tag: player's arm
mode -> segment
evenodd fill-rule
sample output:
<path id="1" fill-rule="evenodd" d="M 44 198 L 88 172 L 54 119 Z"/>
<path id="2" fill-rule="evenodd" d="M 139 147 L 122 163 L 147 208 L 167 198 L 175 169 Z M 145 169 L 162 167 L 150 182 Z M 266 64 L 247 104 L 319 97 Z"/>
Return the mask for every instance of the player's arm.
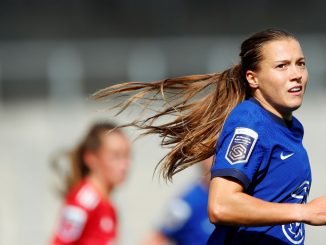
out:
<path id="1" fill-rule="evenodd" d="M 148 236 L 143 245 L 167 245 L 173 243 L 178 244 L 178 233 L 183 232 L 182 228 L 188 221 L 191 216 L 192 212 L 190 204 L 181 198 L 175 198 L 169 203 L 163 215 L 160 226 L 152 233 Z"/>
<path id="2" fill-rule="evenodd" d="M 230 225 L 243 225 L 250 226 L 284 224 L 286 223 L 303 222 L 314 225 L 326 225 L 326 196 L 314 200 L 307 204 L 303 204 L 277 203 L 267 202 L 244 193 L 242 185 L 230 178 L 216 177 L 211 180 L 209 195 L 209 200 L 208 209 L 209 217 L 212 223 L 218 223 Z"/>
<path id="3" fill-rule="evenodd" d="M 163 234 L 157 231 L 155 232 L 154 232 L 147 237 L 145 241 L 143 241 L 142 245 L 169 245 L 169 239 Z"/>
<path id="4" fill-rule="evenodd" d="M 59 223 L 59 226 L 52 241 L 51 245 L 70 245 L 78 243 L 79 238 L 82 234 L 88 218 L 88 214 L 86 210 L 79 206 L 73 205 L 65 205 L 63 208 Z"/>

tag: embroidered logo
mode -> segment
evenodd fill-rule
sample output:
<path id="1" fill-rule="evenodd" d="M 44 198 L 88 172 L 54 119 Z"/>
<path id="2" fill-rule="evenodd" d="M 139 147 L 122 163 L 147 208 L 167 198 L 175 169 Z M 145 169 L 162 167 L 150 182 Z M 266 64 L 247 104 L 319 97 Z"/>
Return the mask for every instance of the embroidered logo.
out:
<path id="1" fill-rule="evenodd" d="M 258 138 L 258 134 L 254 131 L 252 129 L 246 128 L 236 128 L 232 139 L 228 147 L 225 157 L 226 159 L 231 165 L 240 163 L 244 163 L 248 162 L 249 158 Z"/>
<path id="2" fill-rule="evenodd" d="M 108 233 L 112 231 L 113 231 L 114 227 L 114 223 L 112 219 L 109 217 L 103 217 L 100 221 L 100 227 L 103 231 Z"/>
<path id="3" fill-rule="evenodd" d="M 293 153 L 291 153 L 287 155 L 284 155 L 284 152 L 281 152 L 280 156 L 281 160 L 285 160 L 289 158 L 295 154 Z"/>
<path id="4" fill-rule="evenodd" d="M 304 240 L 305 235 L 304 232 L 304 227 L 303 223 L 300 223 L 296 222 L 298 223 L 293 223 L 285 225 L 282 225 L 282 230 L 286 238 L 293 244 L 302 244 L 302 243 Z"/>
<path id="5" fill-rule="evenodd" d="M 303 223 L 295 222 L 297 223 L 293 223 L 282 225 L 282 229 L 283 233 L 288 240 L 293 244 L 303 244 L 305 236 L 304 224 Z M 308 181 L 304 181 L 301 185 L 296 188 L 291 194 L 291 197 L 299 203 L 306 203 L 310 188 L 310 182 Z"/>

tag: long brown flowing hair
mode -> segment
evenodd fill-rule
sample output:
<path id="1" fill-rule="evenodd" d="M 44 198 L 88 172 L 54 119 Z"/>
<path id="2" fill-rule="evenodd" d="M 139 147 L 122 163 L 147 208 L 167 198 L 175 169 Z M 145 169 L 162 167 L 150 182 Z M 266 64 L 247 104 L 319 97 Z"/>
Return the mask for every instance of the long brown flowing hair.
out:
<path id="1" fill-rule="evenodd" d="M 150 108 L 153 103 L 157 101 L 163 102 L 162 109 L 153 115 L 143 119 L 139 118 L 124 126 L 134 126 L 145 131 L 144 134 L 158 134 L 161 138 L 161 145 L 171 147 L 171 149 L 159 163 L 164 178 L 171 180 L 173 175 L 182 170 L 211 156 L 215 153 L 217 140 L 227 117 L 236 105 L 252 95 L 245 75 L 247 70 L 257 71 L 262 58 L 261 49 L 265 43 L 286 38 L 295 38 L 291 33 L 277 29 L 268 29 L 263 31 L 256 33 L 244 41 L 241 46 L 240 62 L 225 71 L 211 74 L 185 76 L 153 82 L 128 82 L 115 85 L 105 88 L 95 93 L 92 97 L 96 99 L 109 98 L 127 94 L 128 99 L 117 105 L 120 109 L 119 113 L 131 106 L 137 104 L 146 109 Z"/>
<path id="2" fill-rule="evenodd" d="M 101 138 L 104 134 L 114 132 L 112 131 L 122 133 L 114 124 L 107 122 L 99 122 L 92 125 L 84 138 L 73 150 L 63 151 L 56 155 L 52 160 L 52 166 L 56 172 L 59 176 L 61 180 L 64 179 L 64 186 L 59 189 L 59 193 L 64 196 L 71 190 L 71 188 L 87 176 L 90 174 L 90 170 L 85 162 L 84 157 L 86 151 L 91 151 L 96 152 L 102 144 Z M 70 164 L 70 170 L 65 172 L 60 164 L 60 160 L 62 156 L 67 157 Z"/>

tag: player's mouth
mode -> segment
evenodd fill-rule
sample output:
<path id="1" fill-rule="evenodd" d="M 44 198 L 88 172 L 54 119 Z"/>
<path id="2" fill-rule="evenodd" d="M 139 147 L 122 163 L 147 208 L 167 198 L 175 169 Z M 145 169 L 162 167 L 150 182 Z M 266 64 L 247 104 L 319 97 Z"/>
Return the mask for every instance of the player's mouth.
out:
<path id="1" fill-rule="evenodd" d="M 303 89 L 303 86 L 301 85 L 297 85 L 299 86 L 295 86 L 288 90 L 288 92 L 294 95 L 300 95 Z"/>

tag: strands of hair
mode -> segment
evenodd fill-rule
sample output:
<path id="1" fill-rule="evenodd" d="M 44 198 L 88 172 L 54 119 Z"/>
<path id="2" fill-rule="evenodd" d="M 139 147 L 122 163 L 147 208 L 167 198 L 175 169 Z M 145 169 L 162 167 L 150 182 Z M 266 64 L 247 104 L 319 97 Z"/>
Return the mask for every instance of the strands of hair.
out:
<path id="1" fill-rule="evenodd" d="M 126 82 L 103 89 L 94 94 L 91 98 L 100 99 L 111 97 L 113 102 L 116 97 L 127 96 L 128 99 L 114 106 L 119 108 L 118 114 L 124 111 L 132 105 L 140 105 L 143 110 L 147 110 L 152 107 L 155 102 L 161 102 L 161 107 L 156 106 L 154 115 L 144 118 L 146 119 L 137 118 L 130 123 L 122 126 L 133 126 L 144 131 L 142 135 L 155 134 L 161 136 L 161 145 L 164 147 L 170 147 L 171 151 L 160 161 L 156 167 L 161 166 L 161 171 L 163 178 L 171 180 L 173 175 L 198 162 L 206 159 L 214 154 L 217 139 L 228 113 L 239 103 L 245 99 L 245 86 L 238 82 L 240 69 L 239 65 L 220 73 L 186 76 L 148 83 L 140 82 Z M 162 109 L 157 111 L 157 107 Z"/>
<path id="2" fill-rule="evenodd" d="M 128 82 L 115 85 L 105 88 L 93 94 L 92 98 L 97 99 L 112 98 L 116 99 L 127 96 L 126 100 L 115 105 L 119 108 L 118 114 L 124 111 L 132 105 L 139 105 L 144 111 L 151 109 L 155 112 L 153 116 L 148 116 L 143 119 L 139 117 L 124 126 L 133 126 L 144 131 L 143 135 L 156 134 L 160 136 L 162 146 L 171 148 L 167 155 L 159 162 L 155 169 L 160 165 L 161 173 L 165 179 L 171 180 L 173 175 L 192 165 L 210 157 L 215 153 L 216 143 L 226 118 L 235 106 L 247 98 L 251 96 L 252 92 L 245 77 L 246 70 L 257 71 L 262 58 L 261 47 L 268 42 L 285 38 L 295 38 L 291 33 L 277 29 L 269 29 L 256 33 L 244 41 L 241 46 L 240 63 L 222 72 L 210 74 L 185 76 L 153 82 Z M 152 106 L 157 102 L 161 102 L 161 106 Z"/>

